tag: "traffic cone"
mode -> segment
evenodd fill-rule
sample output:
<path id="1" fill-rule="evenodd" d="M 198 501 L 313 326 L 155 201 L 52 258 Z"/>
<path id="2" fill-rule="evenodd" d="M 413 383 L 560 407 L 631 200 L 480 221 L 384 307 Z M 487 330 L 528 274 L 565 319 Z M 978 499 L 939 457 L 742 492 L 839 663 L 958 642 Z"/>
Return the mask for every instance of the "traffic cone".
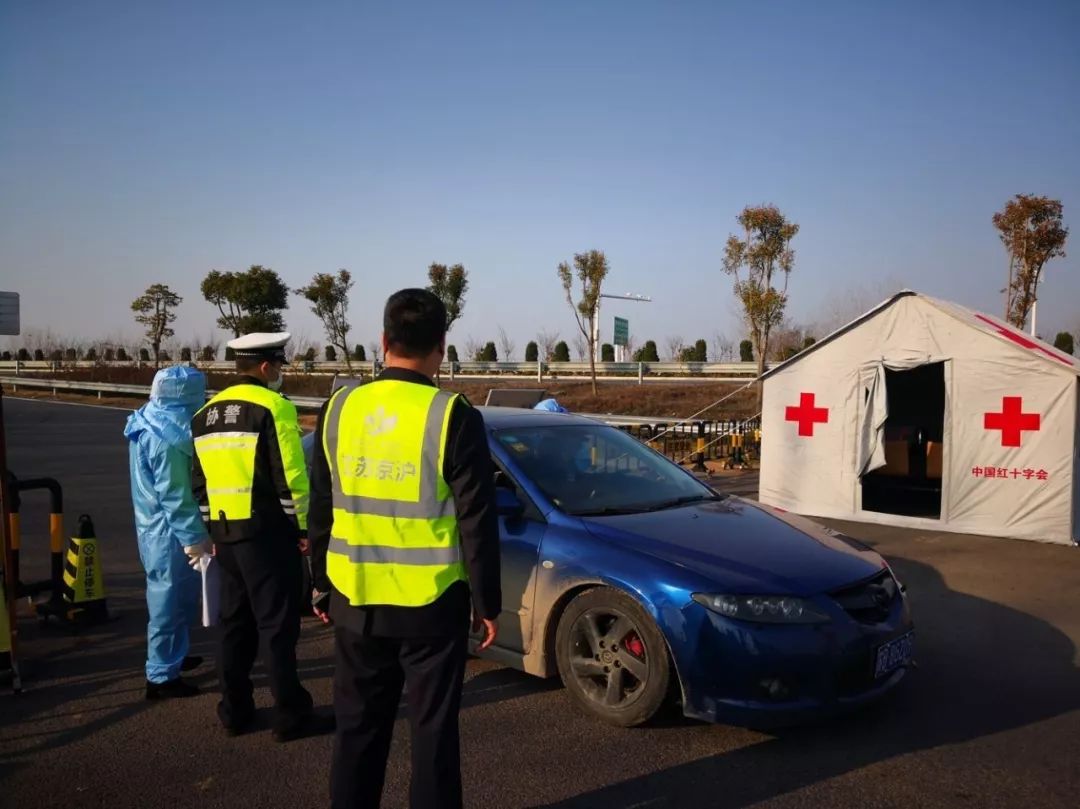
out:
<path id="1" fill-rule="evenodd" d="M 69 621 L 82 623 L 108 619 L 101 561 L 93 525 L 89 515 L 84 514 L 79 517 L 78 535 L 69 540 L 63 575 L 63 595 L 66 617 Z"/>

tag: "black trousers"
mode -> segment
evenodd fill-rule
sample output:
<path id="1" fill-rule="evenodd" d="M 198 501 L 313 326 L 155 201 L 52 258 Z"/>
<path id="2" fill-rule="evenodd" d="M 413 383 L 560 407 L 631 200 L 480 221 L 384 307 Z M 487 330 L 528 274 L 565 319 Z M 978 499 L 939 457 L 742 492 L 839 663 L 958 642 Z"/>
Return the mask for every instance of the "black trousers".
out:
<path id="1" fill-rule="evenodd" d="M 300 632 L 301 556 L 295 540 L 287 536 L 265 536 L 257 539 L 231 544 L 216 544 L 216 559 L 220 567 L 220 644 L 219 665 L 222 699 L 219 715 L 227 724 L 244 723 L 254 712 L 253 689 L 250 674 L 258 652 L 260 639 L 264 646 L 264 662 L 268 670 L 279 723 L 286 724 L 301 720 L 311 711 L 312 697 L 301 685 L 297 674 L 296 647 Z"/>
<path id="2" fill-rule="evenodd" d="M 462 623 L 459 633 L 429 638 L 399 638 L 362 635 L 340 626 L 335 629 L 336 662 L 334 700 L 337 724 L 331 772 L 332 809 L 376 809 L 380 802 L 389 750 L 403 685 L 407 686 L 407 708 L 411 738 L 410 806 L 414 809 L 459 809 L 462 805 L 458 719 L 467 653 L 467 623 Z"/>

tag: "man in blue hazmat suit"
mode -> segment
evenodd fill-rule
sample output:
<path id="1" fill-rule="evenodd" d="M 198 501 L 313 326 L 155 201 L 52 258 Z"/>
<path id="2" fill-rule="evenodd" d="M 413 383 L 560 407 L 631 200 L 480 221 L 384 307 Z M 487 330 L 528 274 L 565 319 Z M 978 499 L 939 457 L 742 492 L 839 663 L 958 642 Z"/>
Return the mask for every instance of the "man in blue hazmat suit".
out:
<path id="1" fill-rule="evenodd" d="M 178 366 L 159 370 L 154 378 L 149 402 L 129 417 L 124 433 L 128 441 L 132 497 L 141 561 L 147 576 L 148 646 L 146 669 L 146 696 L 148 700 L 195 696 L 199 687 L 181 678 L 181 672 L 195 669 L 202 659 L 188 656 L 190 625 L 197 619 L 201 589 L 201 576 L 193 566 L 211 549 L 206 528 L 191 489 L 193 441 L 190 425 L 193 415 L 206 401 L 206 377 L 196 369 Z"/>

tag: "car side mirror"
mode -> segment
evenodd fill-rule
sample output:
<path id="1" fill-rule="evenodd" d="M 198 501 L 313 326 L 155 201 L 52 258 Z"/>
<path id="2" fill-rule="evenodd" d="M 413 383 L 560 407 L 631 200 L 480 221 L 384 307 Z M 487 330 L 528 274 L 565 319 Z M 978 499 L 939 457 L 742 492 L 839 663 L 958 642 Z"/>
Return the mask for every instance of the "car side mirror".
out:
<path id="1" fill-rule="evenodd" d="M 509 518 L 518 518 L 522 516 L 525 509 L 524 504 L 516 492 L 512 489 L 499 486 L 496 490 L 496 504 L 498 515 Z"/>

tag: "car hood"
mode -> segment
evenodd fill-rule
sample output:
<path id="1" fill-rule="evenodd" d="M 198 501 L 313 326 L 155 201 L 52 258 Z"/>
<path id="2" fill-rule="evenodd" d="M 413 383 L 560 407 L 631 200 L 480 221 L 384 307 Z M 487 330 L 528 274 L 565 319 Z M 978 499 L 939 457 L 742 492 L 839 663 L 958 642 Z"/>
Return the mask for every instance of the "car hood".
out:
<path id="1" fill-rule="evenodd" d="M 731 496 L 723 500 L 700 503 L 650 513 L 582 518 L 588 532 L 599 539 L 678 565 L 713 580 L 719 590 L 732 593 L 811 595 L 829 591 L 869 577 L 885 567 L 885 561 L 874 551 L 857 546 L 843 536 L 794 515 Z"/>

